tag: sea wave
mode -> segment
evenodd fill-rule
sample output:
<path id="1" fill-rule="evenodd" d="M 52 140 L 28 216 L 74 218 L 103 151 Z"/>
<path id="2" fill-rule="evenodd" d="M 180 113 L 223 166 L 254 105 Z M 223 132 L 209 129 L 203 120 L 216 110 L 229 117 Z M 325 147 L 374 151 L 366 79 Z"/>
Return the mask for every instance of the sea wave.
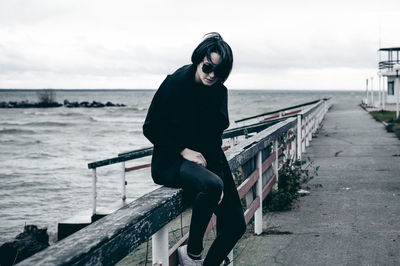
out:
<path id="1" fill-rule="evenodd" d="M 95 116 L 91 116 L 87 118 L 89 119 L 88 120 L 92 122 L 110 123 L 123 124 L 127 124 L 131 123 L 136 119 L 134 118 L 120 116 L 116 117 L 107 117 L 105 116 L 101 117 Z M 142 119 L 141 122 L 143 122 Z"/>
<path id="2" fill-rule="evenodd" d="M 11 122 L 3 122 L 5 123 L 0 122 L 0 126 L 65 126 L 70 125 L 70 123 L 60 122 L 45 121 L 43 122 L 30 122 L 26 123 L 16 122 L 9 123 Z"/>
<path id="3" fill-rule="evenodd" d="M 60 122 L 46 121 L 44 122 L 31 122 L 23 124 L 25 126 L 49 126 L 62 127 L 70 125 L 70 123 Z"/>
<path id="4" fill-rule="evenodd" d="M 0 122 L 0 126 L 20 126 L 24 124 L 22 123 L 16 123 L 4 122 Z"/>
<path id="5" fill-rule="evenodd" d="M 143 134 L 143 130 L 141 129 L 137 129 L 139 130 L 130 130 L 126 133 L 131 134 Z"/>
<path id="6" fill-rule="evenodd" d="M 126 107 L 122 110 L 129 111 L 147 111 L 148 108 L 146 107 Z"/>
<path id="7" fill-rule="evenodd" d="M 33 112 L 30 110 L 26 111 L 23 111 L 23 114 L 27 115 L 38 116 L 47 116 L 52 115 L 48 112 L 40 111 L 33 111 Z"/>
<path id="8" fill-rule="evenodd" d="M 23 139 L 17 138 L 19 139 L 12 138 L 14 139 L 7 139 L 5 140 L 1 139 L 0 142 L 2 144 L 11 144 L 15 147 L 16 146 L 26 146 L 24 147 L 31 145 L 35 145 L 43 143 L 41 140 L 29 140 Z M 12 134 L 16 134 L 14 133 L 9 133 Z M 33 133 L 29 133 L 30 135 Z M 0 133 L 1 135 L 1 130 Z"/>
<path id="9" fill-rule="evenodd" d="M 35 134 L 35 131 L 23 129 L 7 128 L 9 129 L 5 128 L 7 129 L 2 129 L 0 130 L 0 134 Z"/>
<path id="10" fill-rule="evenodd" d="M 34 153 L 33 153 L 26 155 L 26 158 L 29 159 L 36 159 L 53 158 L 57 158 L 57 155 L 49 153 L 43 152 L 36 152 Z"/>
<path id="11" fill-rule="evenodd" d="M 80 117 L 85 115 L 82 113 L 75 113 L 69 112 L 67 113 L 57 113 L 57 115 L 68 117 L 77 117 L 79 116 Z"/>
<path id="12" fill-rule="evenodd" d="M 91 116 L 88 118 L 89 121 L 94 122 L 99 122 L 99 120 Z"/>

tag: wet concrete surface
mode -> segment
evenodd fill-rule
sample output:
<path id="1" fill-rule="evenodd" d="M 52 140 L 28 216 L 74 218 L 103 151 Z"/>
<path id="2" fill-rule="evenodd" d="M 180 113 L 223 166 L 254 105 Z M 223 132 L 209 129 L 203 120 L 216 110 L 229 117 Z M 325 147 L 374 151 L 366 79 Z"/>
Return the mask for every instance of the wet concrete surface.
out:
<path id="1" fill-rule="evenodd" d="M 292 211 L 287 212 L 269 213 L 264 216 L 264 232 L 276 232 L 272 234 L 252 235 L 251 227 L 235 248 L 235 265 L 400 265 L 400 142 L 393 133 L 386 132 L 384 126 L 375 120 L 365 111 L 355 104 L 349 105 L 339 103 L 334 105 L 327 114 L 317 135 L 306 149 L 305 157 L 310 157 L 315 166 L 319 166 L 318 175 L 308 183 L 311 193 L 307 196 L 301 197 Z"/>

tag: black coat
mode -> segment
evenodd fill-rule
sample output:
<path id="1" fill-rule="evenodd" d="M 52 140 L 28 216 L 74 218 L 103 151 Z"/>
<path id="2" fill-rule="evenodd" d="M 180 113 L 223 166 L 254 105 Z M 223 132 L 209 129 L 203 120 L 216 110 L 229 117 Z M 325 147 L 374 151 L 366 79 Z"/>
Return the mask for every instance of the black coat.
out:
<path id="1" fill-rule="evenodd" d="M 152 176 L 155 183 L 172 187 L 178 187 L 177 178 L 181 164 L 184 160 L 180 153 L 185 147 L 202 153 L 207 162 L 207 168 L 224 179 L 228 178 L 229 187 L 234 186 L 232 176 L 224 153 L 221 148 L 223 131 L 229 126 L 229 120 L 227 106 L 227 89 L 223 84 L 217 83 L 212 86 L 203 86 L 194 81 L 196 66 L 188 65 L 179 69 L 164 80 L 154 96 L 148 111 L 143 127 L 143 133 L 154 145 L 151 170 Z"/>

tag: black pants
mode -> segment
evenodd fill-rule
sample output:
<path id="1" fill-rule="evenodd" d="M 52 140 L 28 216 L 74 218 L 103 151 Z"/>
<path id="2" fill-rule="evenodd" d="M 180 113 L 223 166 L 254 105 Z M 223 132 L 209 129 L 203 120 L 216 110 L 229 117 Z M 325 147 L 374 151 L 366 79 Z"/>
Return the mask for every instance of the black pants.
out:
<path id="1" fill-rule="evenodd" d="M 204 261 L 204 265 L 220 265 L 246 230 L 246 225 L 241 205 L 237 197 L 237 191 L 233 184 L 233 180 L 227 180 L 227 178 L 232 179 L 231 173 L 219 176 L 202 166 L 190 161 L 184 160 L 180 168 L 179 182 L 183 189 L 186 195 L 190 195 L 193 202 L 192 207 L 192 213 L 188 243 L 188 252 L 195 255 L 200 254 L 203 249 L 203 238 L 208 224 L 214 211 L 217 217 L 217 236 L 210 248 Z M 222 191 L 224 192 L 223 201 L 218 205 Z"/>

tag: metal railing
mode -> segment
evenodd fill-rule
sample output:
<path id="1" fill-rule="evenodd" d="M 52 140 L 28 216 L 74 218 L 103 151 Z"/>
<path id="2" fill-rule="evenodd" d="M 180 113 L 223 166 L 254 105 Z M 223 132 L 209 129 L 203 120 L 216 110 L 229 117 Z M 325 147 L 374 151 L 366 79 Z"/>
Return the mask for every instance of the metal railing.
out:
<path id="1" fill-rule="evenodd" d="M 253 116 L 248 117 L 234 121 L 237 123 L 249 120 L 256 118 L 264 117 L 269 115 L 274 117 L 276 116 L 272 116 L 278 114 L 278 117 L 283 117 L 292 114 L 291 110 L 296 109 L 301 107 L 305 107 L 309 105 L 314 104 L 320 101 L 322 99 L 316 100 L 293 106 L 288 107 L 276 110 L 269 112 L 264 113 Z M 327 100 L 325 97 L 323 100 Z M 297 110 L 300 111 L 302 110 Z M 269 118 L 271 117 L 266 117 Z"/>
<path id="2" fill-rule="evenodd" d="M 395 64 L 399 64 L 400 62 L 399 60 L 391 60 L 387 61 L 380 61 L 379 64 L 379 69 L 381 70 L 386 69 L 390 71 L 392 71 Z"/>
<path id="3" fill-rule="evenodd" d="M 305 112 L 301 110 L 306 110 L 322 101 L 326 101 L 330 99 L 325 98 L 321 100 L 316 100 L 266 113 L 241 119 L 234 122 L 242 122 L 257 118 L 261 118 L 263 119 L 259 122 L 231 129 L 225 130 L 222 136 L 224 140 L 229 139 L 229 145 L 225 146 L 225 150 L 237 144 L 239 140 L 237 138 L 243 136 L 246 138 L 250 137 L 252 133 L 257 133 L 280 122 L 292 117 L 296 117 Z M 127 183 L 126 178 L 126 173 L 132 171 L 152 166 L 149 164 L 138 165 L 133 167 L 126 167 L 126 162 L 136 159 L 152 155 L 153 147 L 149 147 L 118 154 L 118 156 L 94 162 L 88 164 L 88 168 L 92 170 L 92 216 L 95 216 L 97 212 L 97 168 L 118 163 L 121 163 L 121 198 L 124 204 L 126 200 L 126 187 Z M 274 114 L 280 114 L 277 116 Z"/>

